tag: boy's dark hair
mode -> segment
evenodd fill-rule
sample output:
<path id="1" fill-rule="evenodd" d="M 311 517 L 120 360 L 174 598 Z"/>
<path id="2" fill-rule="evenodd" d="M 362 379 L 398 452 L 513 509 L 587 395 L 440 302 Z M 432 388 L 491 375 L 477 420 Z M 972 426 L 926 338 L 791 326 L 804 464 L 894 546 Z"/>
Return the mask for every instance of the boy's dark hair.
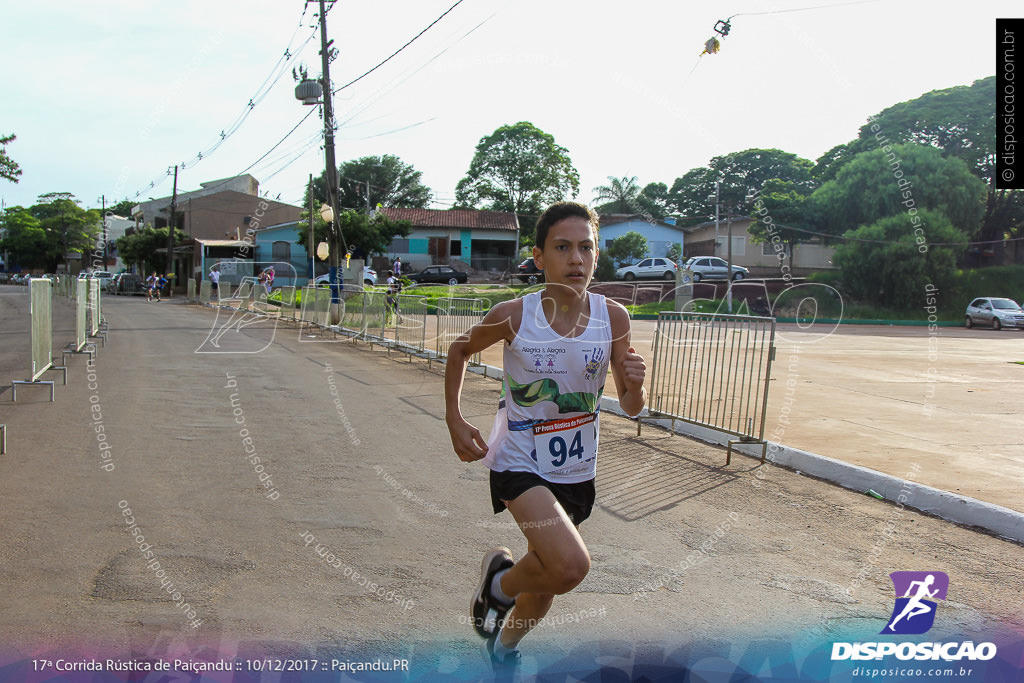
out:
<path id="1" fill-rule="evenodd" d="M 565 201 L 553 204 L 546 209 L 537 221 L 535 232 L 535 243 L 538 248 L 543 249 L 549 229 L 553 224 L 570 217 L 579 217 L 589 222 L 593 227 L 594 236 L 596 240 L 599 224 L 599 217 L 592 209 L 582 203 Z"/>

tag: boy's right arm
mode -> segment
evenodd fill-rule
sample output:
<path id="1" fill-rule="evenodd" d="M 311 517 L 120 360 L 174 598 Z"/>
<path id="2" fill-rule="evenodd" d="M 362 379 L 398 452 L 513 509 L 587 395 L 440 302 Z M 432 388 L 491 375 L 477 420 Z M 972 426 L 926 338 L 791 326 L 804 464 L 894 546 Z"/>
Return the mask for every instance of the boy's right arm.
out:
<path id="1" fill-rule="evenodd" d="M 487 446 L 479 430 L 462 417 L 460 402 L 464 376 L 470 358 L 475 354 L 503 340 L 513 341 L 521 315 L 521 299 L 495 304 L 482 320 L 454 342 L 449 349 L 445 374 L 446 421 L 456 454 L 465 462 L 472 462 L 487 456 Z"/>

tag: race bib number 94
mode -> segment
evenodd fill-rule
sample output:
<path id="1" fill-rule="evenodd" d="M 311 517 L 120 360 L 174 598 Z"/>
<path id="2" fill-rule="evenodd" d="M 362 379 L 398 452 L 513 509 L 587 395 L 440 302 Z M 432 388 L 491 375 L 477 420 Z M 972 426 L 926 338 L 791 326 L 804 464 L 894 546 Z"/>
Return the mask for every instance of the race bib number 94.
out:
<path id="1" fill-rule="evenodd" d="M 593 459 L 597 452 L 596 412 L 581 416 L 549 421 L 538 424 L 533 427 L 535 445 L 538 465 L 542 474 L 560 472 Z"/>

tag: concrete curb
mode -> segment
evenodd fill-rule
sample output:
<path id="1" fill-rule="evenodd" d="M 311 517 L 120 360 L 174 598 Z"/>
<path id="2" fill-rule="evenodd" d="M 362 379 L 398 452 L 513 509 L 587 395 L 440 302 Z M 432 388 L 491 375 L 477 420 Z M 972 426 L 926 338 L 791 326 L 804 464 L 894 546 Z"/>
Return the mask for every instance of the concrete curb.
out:
<path id="1" fill-rule="evenodd" d="M 775 443 L 769 441 L 766 462 L 818 478 L 861 493 L 874 491 L 893 504 L 917 510 L 961 525 L 978 528 L 1000 537 L 1024 544 L 1024 513 L 939 489 L 817 454 Z M 726 447 L 732 436 L 712 429 L 679 421 L 668 419 L 651 419 L 646 408 L 641 415 L 644 422 L 708 443 Z M 501 368 L 483 364 L 469 366 L 468 371 L 500 380 L 503 373 Z M 732 451 L 760 461 L 761 445 L 734 444 Z M 616 398 L 603 396 L 601 400 L 601 410 L 627 417 Z"/>

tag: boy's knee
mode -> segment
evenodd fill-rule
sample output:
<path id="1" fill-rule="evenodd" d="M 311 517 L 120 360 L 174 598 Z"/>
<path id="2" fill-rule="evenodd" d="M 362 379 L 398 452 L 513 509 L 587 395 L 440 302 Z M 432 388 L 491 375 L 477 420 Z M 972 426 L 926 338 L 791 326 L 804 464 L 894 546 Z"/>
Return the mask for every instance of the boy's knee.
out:
<path id="1" fill-rule="evenodd" d="M 556 576 L 557 594 L 562 594 L 571 590 L 581 583 L 589 571 L 590 565 L 590 559 L 588 555 L 584 553 L 570 558 L 563 562 L 558 568 L 556 572 Z"/>

